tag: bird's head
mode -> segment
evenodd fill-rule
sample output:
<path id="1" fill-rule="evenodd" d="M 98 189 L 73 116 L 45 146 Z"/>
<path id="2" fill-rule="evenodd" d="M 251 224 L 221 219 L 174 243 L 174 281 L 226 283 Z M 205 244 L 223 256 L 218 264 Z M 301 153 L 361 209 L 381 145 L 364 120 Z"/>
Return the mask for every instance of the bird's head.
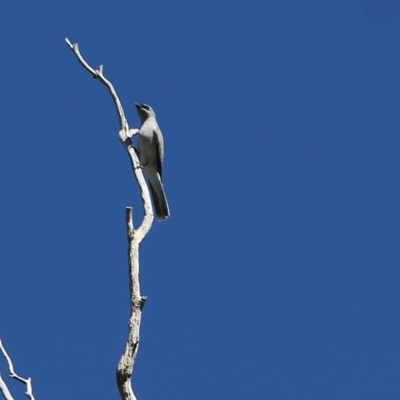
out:
<path id="1" fill-rule="evenodd" d="M 152 116 L 154 117 L 155 116 L 155 112 L 154 111 L 150 106 L 145 104 L 141 104 L 135 103 L 137 110 L 137 111 L 142 122 L 146 120 L 148 118 Z"/>

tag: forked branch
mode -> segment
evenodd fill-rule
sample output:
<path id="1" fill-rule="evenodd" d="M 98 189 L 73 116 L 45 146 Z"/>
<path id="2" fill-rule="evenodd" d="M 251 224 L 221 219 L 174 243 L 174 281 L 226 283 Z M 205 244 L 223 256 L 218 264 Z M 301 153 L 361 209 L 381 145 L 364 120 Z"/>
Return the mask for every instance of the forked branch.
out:
<path id="1" fill-rule="evenodd" d="M 8 354 L 3 345 L 0 338 L 0 350 L 5 358 L 7 362 L 10 374 L 10 377 L 22 383 L 26 386 L 26 391 L 25 393 L 30 400 L 35 400 L 34 397 L 32 387 L 31 378 L 23 378 L 17 374 L 16 374 L 11 358 Z M 12 400 L 13 398 L 1 376 L 0 377 L 0 390 L 5 398 L 8 400 Z"/>
<path id="2" fill-rule="evenodd" d="M 66 38 L 66 42 L 74 53 L 83 67 L 108 88 L 113 99 L 119 116 L 120 125 L 119 136 L 129 155 L 134 174 L 140 189 L 144 210 L 144 217 L 143 221 L 138 229 L 134 228 L 132 216 L 132 207 L 126 208 L 126 221 L 128 237 L 129 281 L 130 292 L 131 314 L 129 322 L 129 326 L 128 339 L 122 356 L 119 362 L 116 375 L 118 387 L 122 400 L 137 400 L 132 389 L 131 378 L 134 364 L 138 349 L 141 318 L 142 309 L 144 305 L 146 298 L 141 296 L 140 292 L 139 275 L 139 246 L 151 227 L 154 217 L 149 191 L 144 178 L 138 157 L 131 141 L 131 136 L 137 133 L 137 129 L 130 130 L 123 109 L 122 105 L 114 88 L 110 81 L 104 77 L 102 65 L 97 69 L 92 68 L 84 59 L 79 50 L 78 44 L 73 44 Z"/>
<path id="3" fill-rule="evenodd" d="M 72 44 L 68 38 L 66 38 L 66 43 L 74 53 L 81 65 L 97 79 L 108 88 L 116 107 L 119 118 L 120 125 L 119 134 L 120 139 L 127 151 L 129 155 L 134 174 L 140 190 L 144 209 L 144 218 L 142 223 L 139 228 L 136 229 L 136 239 L 140 243 L 144 238 L 151 227 L 154 217 L 149 191 L 144 178 L 138 157 L 137 156 L 131 141 L 131 136 L 136 133 L 136 130 L 130 130 L 121 102 L 112 83 L 104 76 L 102 64 L 98 69 L 95 69 L 88 64 L 81 54 L 77 43 Z"/>

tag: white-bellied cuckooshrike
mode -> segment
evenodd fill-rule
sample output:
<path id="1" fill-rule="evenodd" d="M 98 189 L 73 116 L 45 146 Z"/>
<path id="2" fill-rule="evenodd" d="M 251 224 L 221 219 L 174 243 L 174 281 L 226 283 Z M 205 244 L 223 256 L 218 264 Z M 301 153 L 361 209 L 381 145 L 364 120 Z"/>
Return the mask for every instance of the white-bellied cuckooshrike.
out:
<path id="1" fill-rule="evenodd" d="M 145 104 L 136 104 L 137 111 L 141 120 L 141 126 L 138 132 L 138 146 L 139 160 L 148 179 L 155 210 L 159 220 L 166 220 L 170 215 L 170 213 L 162 182 L 162 172 L 164 153 L 164 145 L 162 133 L 157 123 L 155 113 L 151 107 Z"/>

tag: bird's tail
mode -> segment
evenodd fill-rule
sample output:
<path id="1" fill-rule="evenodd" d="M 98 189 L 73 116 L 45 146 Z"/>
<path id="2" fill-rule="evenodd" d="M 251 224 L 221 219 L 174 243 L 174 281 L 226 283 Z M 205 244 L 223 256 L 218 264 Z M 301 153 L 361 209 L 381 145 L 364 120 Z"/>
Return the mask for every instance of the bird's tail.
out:
<path id="1" fill-rule="evenodd" d="M 164 220 L 170 217 L 170 213 L 168 204 L 163 187 L 161 180 L 157 179 L 155 183 L 156 189 L 153 185 L 149 180 L 149 185 L 153 201 L 156 214 L 159 220 Z"/>

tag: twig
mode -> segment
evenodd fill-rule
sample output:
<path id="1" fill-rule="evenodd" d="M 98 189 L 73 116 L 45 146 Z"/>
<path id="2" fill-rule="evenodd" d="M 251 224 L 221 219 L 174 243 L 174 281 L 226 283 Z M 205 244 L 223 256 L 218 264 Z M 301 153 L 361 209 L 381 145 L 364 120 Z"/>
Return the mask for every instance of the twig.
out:
<path id="1" fill-rule="evenodd" d="M 117 109 L 118 116 L 120 117 L 120 125 L 121 129 L 127 125 L 127 123 L 123 109 L 121 103 L 111 82 L 104 77 L 103 72 L 103 65 L 101 65 L 96 70 L 89 65 L 84 59 L 80 53 L 78 44 L 72 44 L 67 37 L 66 42 L 71 49 L 75 54 L 82 66 L 90 72 L 93 76 L 95 78 L 108 87 L 112 96 Z"/>
<path id="2" fill-rule="evenodd" d="M 7 361 L 10 373 L 10 377 L 26 385 L 26 391 L 25 393 L 30 400 L 34 400 L 34 397 L 32 389 L 31 378 L 27 378 L 27 379 L 23 378 L 17 374 L 15 372 L 13 364 L 11 359 L 4 347 L 0 338 L 0 349 L 4 356 Z"/>
<path id="3" fill-rule="evenodd" d="M 118 389 L 123 400 L 137 400 L 132 389 L 131 379 L 133 368 L 139 345 L 139 337 L 142 309 L 147 298 L 140 295 L 139 272 L 139 245 L 147 234 L 151 227 L 154 217 L 149 191 L 144 178 L 138 157 L 133 146 L 130 137 L 137 133 L 137 129 L 130 129 L 124 113 L 122 105 L 111 82 L 104 77 L 102 65 L 96 71 L 86 62 L 80 53 L 78 44 L 72 44 L 67 37 L 66 42 L 85 69 L 89 71 L 92 75 L 102 83 L 107 86 L 114 101 L 119 116 L 120 126 L 119 137 L 129 155 L 134 174 L 140 189 L 144 210 L 144 217 L 142 222 L 138 229 L 134 228 L 132 216 L 132 208 L 127 206 L 126 213 L 126 220 L 128 235 L 129 279 L 131 310 L 129 324 L 128 339 L 122 356 L 118 365 L 116 374 Z"/>

